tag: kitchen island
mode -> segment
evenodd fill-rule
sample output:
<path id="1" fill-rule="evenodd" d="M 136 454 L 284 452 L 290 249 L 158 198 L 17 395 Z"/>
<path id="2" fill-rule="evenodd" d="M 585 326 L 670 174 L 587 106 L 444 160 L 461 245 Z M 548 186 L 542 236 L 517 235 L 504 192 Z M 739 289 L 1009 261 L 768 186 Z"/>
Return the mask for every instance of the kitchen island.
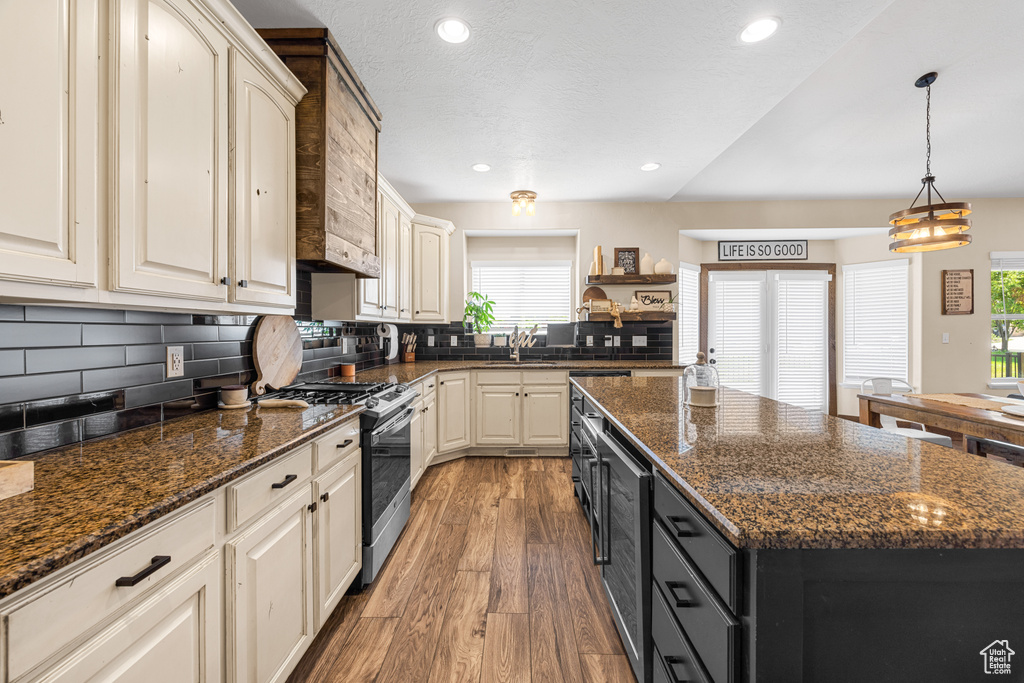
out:
<path id="1" fill-rule="evenodd" d="M 573 388 L 589 431 L 583 443 L 582 500 L 595 530 L 596 548 L 613 591 L 622 508 L 615 496 L 624 486 L 600 461 L 625 452 L 649 483 L 651 524 L 637 533 L 642 550 L 626 564 L 650 575 L 646 615 L 652 652 L 644 653 L 655 681 L 689 677 L 712 681 L 985 680 L 987 666 L 1018 673 L 1020 666 L 1007 651 L 1024 642 L 1024 470 L 745 393 L 723 389 L 718 408 L 690 408 L 681 401 L 681 379 L 654 377 L 574 379 Z M 596 441 L 588 462 L 586 438 Z"/>

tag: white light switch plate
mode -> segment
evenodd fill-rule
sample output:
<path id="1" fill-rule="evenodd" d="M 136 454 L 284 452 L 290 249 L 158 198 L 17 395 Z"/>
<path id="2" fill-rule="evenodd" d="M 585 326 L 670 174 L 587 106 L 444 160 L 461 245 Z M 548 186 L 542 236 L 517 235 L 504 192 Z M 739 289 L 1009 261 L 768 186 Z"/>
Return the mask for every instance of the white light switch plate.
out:
<path id="1" fill-rule="evenodd" d="M 586 344 L 589 348 L 594 346 L 594 338 L 591 334 L 586 337 Z"/>
<path id="2" fill-rule="evenodd" d="M 458 340 L 457 335 L 451 335 L 450 339 L 451 341 L 451 346 L 455 347 L 456 346 L 458 345 Z"/>
<path id="3" fill-rule="evenodd" d="M 427 338 L 427 346 L 432 347 L 435 345 L 435 337 L 432 335 L 428 335 Z"/>
<path id="4" fill-rule="evenodd" d="M 633 346 L 640 347 L 647 347 L 647 339 L 646 335 L 634 335 L 633 338 Z"/>
<path id="5" fill-rule="evenodd" d="M 621 337 L 619 336 L 614 336 L 613 339 L 613 347 L 617 347 L 621 346 Z"/>
<path id="6" fill-rule="evenodd" d="M 949 342 L 949 333 L 945 331 L 942 335 L 942 343 L 944 344 L 948 344 Z"/>
<path id="7" fill-rule="evenodd" d="M 166 375 L 168 378 L 175 377 L 180 377 L 184 375 L 183 362 L 183 346 L 167 346 Z"/>

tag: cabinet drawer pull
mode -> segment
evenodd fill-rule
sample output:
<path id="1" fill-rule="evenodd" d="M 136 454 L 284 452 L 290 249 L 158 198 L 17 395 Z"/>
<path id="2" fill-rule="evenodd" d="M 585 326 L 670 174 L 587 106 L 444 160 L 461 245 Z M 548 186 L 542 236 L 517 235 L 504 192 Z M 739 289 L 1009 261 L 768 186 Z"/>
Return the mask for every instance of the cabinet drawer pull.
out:
<path id="1" fill-rule="evenodd" d="M 283 481 L 271 484 L 273 489 L 282 489 L 297 479 L 297 475 L 290 474 L 285 477 Z"/>
<path id="2" fill-rule="evenodd" d="M 684 523 L 688 522 L 687 518 L 682 516 L 667 516 L 666 520 L 674 533 L 678 538 L 689 537 L 694 537 L 698 535 L 694 529 L 686 529 L 681 527 L 679 523 Z"/>
<path id="3" fill-rule="evenodd" d="M 671 598 L 674 602 L 676 608 L 683 608 L 696 606 L 696 601 L 691 598 L 680 598 L 677 593 L 677 590 L 682 589 L 689 590 L 684 582 L 670 581 L 665 583 Z"/>
<path id="4" fill-rule="evenodd" d="M 340 449 L 344 448 L 348 446 L 353 443 L 353 439 L 346 439 L 346 440 L 339 444 L 337 444 L 337 448 Z"/>
<path id="5" fill-rule="evenodd" d="M 154 556 L 151 560 L 150 565 L 133 576 L 117 578 L 115 585 L 119 587 L 130 587 L 134 586 L 165 566 L 171 562 L 171 556 Z"/>
<path id="6" fill-rule="evenodd" d="M 687 662 L 684 658 L 676 656 L 664 656 L 663 660 L 665 664 L 665 668 L 671 677 L 672 683 L 689 683 L 690 679 L 689 678 L 681 679 L 677 676 L 674 670 L 674 666 L 684 664 Z"/>
<path id="7" fill-rule="evenodd" d="M 321 503 L 322 502 L 328 502 L 330 497 L 329 491 L 324 493 L 320 496 Z"/>

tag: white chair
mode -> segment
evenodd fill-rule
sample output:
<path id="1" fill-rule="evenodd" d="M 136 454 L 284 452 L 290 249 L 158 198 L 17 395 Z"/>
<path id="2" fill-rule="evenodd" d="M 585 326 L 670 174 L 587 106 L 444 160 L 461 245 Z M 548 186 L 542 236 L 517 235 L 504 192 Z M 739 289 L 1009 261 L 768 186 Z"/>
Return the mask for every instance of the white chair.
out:
<path id="1" fill-rule="evenodd" d="M 909 438 L 916 439 L 952 448 L 952 439 L 947 436 L 925 432 L 923 424 L 921 430 L 909 428 L 902 428 L 897 426 L 897 421 L 894 417 L 886 415 L 879 415 L 882 428 L 887 431 Z M 879 395 L 890 395 L 894 393 L 901 393 L 913 392 L 913 387 L 904 381 L 890 378 L 871 378 L 862 382 L 861 393 L 867 393 Z"/>

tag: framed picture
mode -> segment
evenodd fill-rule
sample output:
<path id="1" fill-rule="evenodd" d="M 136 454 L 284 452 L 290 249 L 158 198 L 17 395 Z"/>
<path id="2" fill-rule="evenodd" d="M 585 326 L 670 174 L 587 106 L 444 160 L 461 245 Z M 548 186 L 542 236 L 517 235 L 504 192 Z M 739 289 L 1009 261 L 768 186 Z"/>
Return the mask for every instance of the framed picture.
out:
<path id="1" fill-rule="evenodd" d="M 611 311 L 611 307 L 612 301 L 609 299 L 592 299 L 590 302 L 590 309 L 591 313 L 607 313 Z"/>
<path id="2" fill-rule="evenodd" d="M 665 310 L 671 296 L 671 291 L 667 290 L 637 290 L 634 295 L 638 302 L 641 311 L 660 311 Z"/>
<path id="3" fill-rule="evenodd" d="M 958 270 L 942 270 L 942 295 L 941 299 L 942 315 L 970 315 L 974 313 L 974 269 L 960 269 Z"/>
<path id="4" fill-rule="evenodd" d="M 639 274 L 639 248 L 614 248 L 614 266 L 623 268 L 624 274 L 631 275 Z"/>

